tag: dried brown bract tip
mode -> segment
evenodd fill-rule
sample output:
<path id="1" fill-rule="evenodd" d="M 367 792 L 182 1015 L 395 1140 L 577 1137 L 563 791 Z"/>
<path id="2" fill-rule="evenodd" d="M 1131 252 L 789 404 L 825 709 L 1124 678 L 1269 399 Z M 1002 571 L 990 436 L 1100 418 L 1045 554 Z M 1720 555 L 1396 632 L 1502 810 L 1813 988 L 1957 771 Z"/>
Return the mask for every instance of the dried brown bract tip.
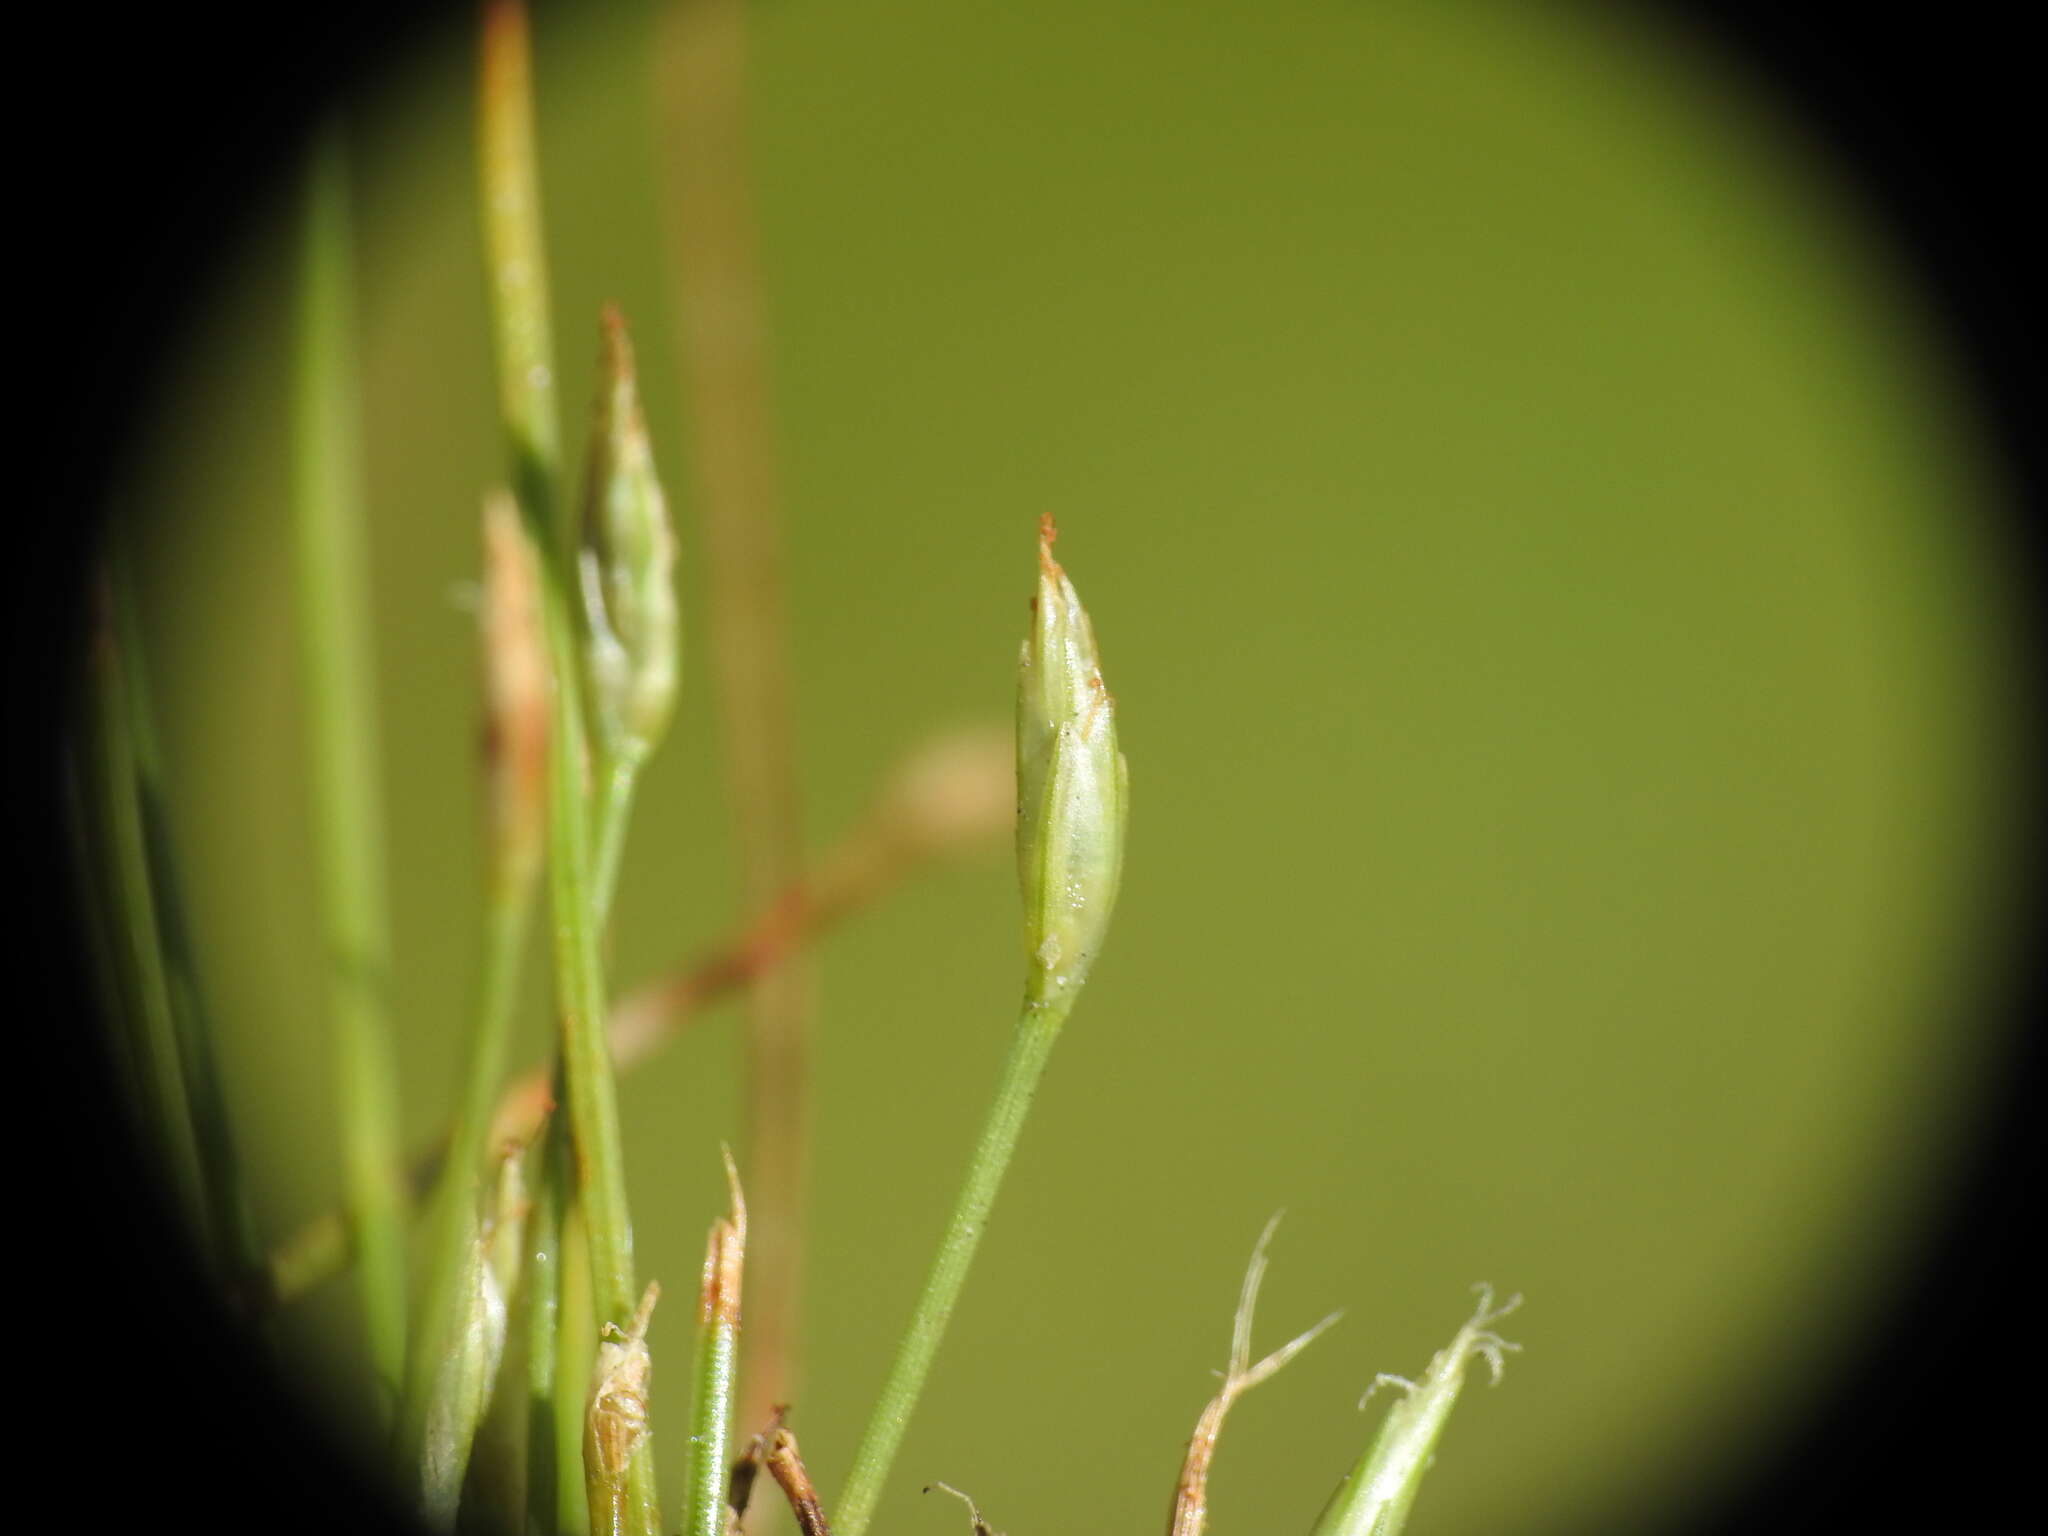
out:
<path id="1" fill-rule="evenodd" d="M 726 1528 L 729 1534 L 738 1531 L 751 1501 L 752 1491 L 763 1463 L 770 1440 L 782 1427 L 789 1405 L 779 1404 L 774 1407 L 767 1426 L 752 1437 L 745 1452 L 733 1463 L 728 1480 Z"/>
<path id="2" fill-rule="evenodd" d="M 699 1324 L 715 1321 L 735 1329 L 739 1328 L 747 1226 L 746 1207 L 731 1150 L 721 1146 L 730 1194 L 730 1213 L 714 1223 L 710 1230 L 700 1291 Z"/>
<path id="3" fill-rule="evenodd" d="M 1267 1249 L 1281 1216 L 1276 1212 L 1259 1236 L 1245 1275 L 1235 1316 L 1230 1360 L 1219 1390 L 1205 1407 L 1190 1440 L 1177 1484 L 1168 1530 L 1169 1536 L 1200 1536 L 1206 1522 L 1208 1476 L 1225 1417 L 1238 1396 L 1273 1376 L 1342 1315 L 1335 1312 L 1255 1364 L 1250 1359 L 1251 1328 L 1258 1294 L 1268 1265 Z"/>
<path id="4" fill-rule="evenodd" d="M 787 1498 L 802 1536 L 830 1536 L 820 1499 L 803 1463 L 795 1436 L 780 1422 L 781 1416 L 779 1410 L 769 1435 L 763 1460 L 764 1464 Z"/>

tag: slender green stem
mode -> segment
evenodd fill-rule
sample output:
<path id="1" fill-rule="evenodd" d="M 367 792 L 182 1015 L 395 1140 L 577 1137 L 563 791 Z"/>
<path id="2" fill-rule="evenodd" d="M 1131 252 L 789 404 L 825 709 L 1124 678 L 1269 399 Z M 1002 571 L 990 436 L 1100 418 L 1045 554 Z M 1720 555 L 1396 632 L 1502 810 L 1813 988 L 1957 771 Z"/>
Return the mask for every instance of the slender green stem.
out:
<path id="1" fill-rule="evenodd" d="M 564 1089 L 578 1181 L 578 1204 L 588 1229 L 593 1315 L 623 1329 L 634 1313 L 632 1232 L 625 1185 L 615 1088 L 605 1030 L 607 1016 L 594 899 L 589 877 L 586 812 L 576 775 L 584 758 L 572 628 L 561 588 L 544 580 L 550 653 L 555 679 L 550 766 L 550 877 Z M 659 1528 L 653 1511 L 651 1456 L 644 1443 L 632 1460 L 630 1509 L 638 1530 L 652 1536 Z M 558 1355 L 558 1371 L 577 1357 L 564 1351 Z M 600 1475 L 586 1464 L 586 1477 Z"/>
<path id="2" fill-rule="evenodd" d="M 554 1460 L 556 1497 L 555 1529 L 563 1536 L 582 1536 L 590 1530 L 587 1470 L 584 1446 L 587 1402 L 599 1338 L 593 1302 L 589 1239 L 581 1200 L 568 1192 L 562 1226 L 561 1294 L 556 1341 L 556 1378 L 552 1403 L 552 1455 Z M 574 1188 L 567 1155 L 556 1168 L 564 1191 Z"/>
<path id="3" fill-rule="evenodd" d="M 558 1336 L 564 1262 L 562 1198 L 568 1182 L 557 1170 L 568 1159 L 566 1132 L 552 1118 L 543 1134 L 542 1150 L 536 1162 L 522 1293 L 527 1351 L 526 1422 L 526 1504 L 528 1529 L 544 1533 L 556 1529 L 559 1476 L 554 1413 L 556 1396 Z M 580 1474 L 580 1451 L 571 1474 Z"/>
<path id="4" fill-rule="evenodd" d="M 215 1037 L 178 881 L 176 854 L 169 826 L 162 762 L 149 695 L 147 670 L 125 541 L 117 535 L 110 550 L 109 569 L 118 669 L 126 697 L 133 748 L 134 786 L 148 882 L 156 920 L 164 982 L 197 1160 L 205 1217 L 218 1276 L 241 1300 L 250 1301 L 260 1287 L 264 1258 L 255 1230 L 217 1064 Z"/>
<path id="5" fill-rule="evenodd" d="M 596 1340 L 590 1302 L 589 1256 L 585 1226 L 573 1200 L 574 1168 L 568 1124 L 558 1114 L 549 1118 L 534 1188 L 527 1298 L 527 1505 L 530 1527 L 573 1536 L 588 1529 L 588 1503 L 583 1491 L 583 1403 L 588 1385 L 572 1362 L 590 1360 Z M 618 870 L 616 854 L 629 819 L 634 774 L 609 774 L 596 835 L 599 845 L 615 850 L 594 891 L 598 931 L 606 927 Z M 550 1100 L 559 1102 L 564 1092 L 559 1057 L 553 1073 Z"/>
<path id="6" fill-rule="evenodd" d="M 527 1508 L 531 1528 L 569 1533 L 587 1529 L 588 1503 L 583 1494 L 582 1404 L 588 1387 L 574 1364 L 590 1358 L 596 1337 L 591 1312 L 587 1235 L 573 1196 L 576 1180 L 567 1121 L 555 1114 L 547 1122 L 534 1188 L 527 1303 Z M 617 857 L 630 811 L 634 774 L 616 771 L 609 775 L 595 835 L 600 846 L 613 850 L 595 884 L 596 926 L 603 933 L 616 887 Z M 559 1055 L 552 1073 L 548 1102 L 559 1103 L 564 1092 Z"/>
<path id="7" fill-rule="evenodd" d="M 624 1328 L 636 1301 L 614 1089 L 604 1034 L 605 1000 L 583 778 L 588 759 L 565 538 L 555 519 L 559 453 L 531 115 L 528 48 L 523 7 L 496 2 L 486 8 L 484 46 L 483 177 L 497 360 L 517 497 L 540 566 L 542 619 L 551 679 L 548 767 L 549 881 L 565 1096 L 592 1248 L 593 1282 L 599 1315 Z"/>
<path id="8" fill-rule="evenodd" d="M 565 1536 L 588 1529 L 588 1504 L 583 1492 L 583 1401 L 588 1386 L 576 1369 L 561 1363 L 589 1360 L 596 1340 L 591 1314 L 588 1243 L 583 1221 L 574 1201 L 574 1166 L 568 1125 L 558 1113 L 548 1120 L 535 1188 L 528 1273 L 528 1522 L 537 1530 L 557 1530 Z M 601 846 L 618 847 L 629 818 L 633 775 L 610 774 L 596 834 Z M 600 933 L 607 923 L 618 868 L 615 855 L 594 892 Z M 559 1057 L 552 1076 L 550 1099 L 558 1104 L 564 1091 Z"/>
<path id="9" fill-rule="evenodd" d="M 560 456 L 532 110 L 530 51 L 524 7 L 506 0 L 491 0 L 483 17 L 479 138 L 488 268 L 501 403 L 512 456 L 514 490 L 540 565 L 542 618 L 552 685 L 548 753 L 549 882 L 564 1093 L 577 1177 L 577 1199 L 588 1233 L 594 1316 L 624 1329 L 638 1301 L 615 1091 L 605 1032 L 607 1014 L 583 777 L 587 759 L 567 533 L 555 515 Z M 632 1517 L 645 1536 L 658 1532 L 651 1456 L 644 1445 L 631 1461 Z M 558 1383 L 577 1357 L 557 1350 Z"/>
<path id="10" fill-rule="evenodd" d="M 726 1494 L 734 1391 L 737 1375 L 739 1329 L 737 1319 L 713 1318 L 700 1327 L 695 1368 L 688 1478 L 683 1529 L 686 1536 L 722 1536 L 727 1513 Z"/>
<path id="11" fill-rule="evenodd" d="M 619 761 L 612 764 L 606 774 L 595 827 L 595 856 L 593 883 L 598 905 L 596 920 L 601 933 L 607 926 L 620 870 L 626 830 L 630 821 L 630 810 L 638 776 L 638 762 Z"/>
<path id="12" fill-rule="evenodd" d="M 626 1196 L 615 1089 L 605 1032 L 606 1006 L 588 858 L 588 827 L 578 780 L 583 756 L 583 733 L 577 702 L 573 633 L 561 592 L 554 590 L 546 598 L 551 657 L 555 678 L 552 729 L 557 743 L 550 753 L 550 880 L 565 1095 L 581 1193 L 590 1232 L 594 1290 L 599 1316 L 623 1327 L 634 1311 L 632 1237 Z"/>
<path id="13" fill-rule="evenodd" d="M 346 1199 L 361 1258 L 360 1283 L 373 1368 L 394 1393 L 400 1384 L 405 1346 L 404 1193 L 388 1001 L 389 950 L 376 763 L 352 340 L 353 316 L 346 164 L 339 127 L 331 122 L 319 137 L 309 166 L 298 323 L 299 344 L 295 449 L 299 605 L 314 820 L 315 858 L 327 953 L 327 990 L 336 1033 Z"/>
<path id="14" fill-rule="evenodd" d="M 831 1525 L 837 1536 L 861 1536 L 868 1525 L 957 1300 L 1064 1017 L 1071 1005 L 1070 999 L 1050 1007 L 1025 1010 L 947 1229 L 886 1382 L 877 1400 Z"/>

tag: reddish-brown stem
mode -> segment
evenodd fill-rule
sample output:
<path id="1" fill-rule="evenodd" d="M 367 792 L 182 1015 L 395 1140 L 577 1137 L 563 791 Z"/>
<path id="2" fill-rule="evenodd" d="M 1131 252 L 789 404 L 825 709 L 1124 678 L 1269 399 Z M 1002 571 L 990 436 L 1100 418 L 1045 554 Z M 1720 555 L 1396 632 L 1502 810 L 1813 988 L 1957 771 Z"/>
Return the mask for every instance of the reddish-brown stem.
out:
<path id="1" fill-rule="evenodd" d="M 763 307 L 744 143 L 745 16 L 740 0 L 674 0 L 665 39 L 662 85 L 670 156 L 677 307 L 702 534 L 712 660 L 746 902 L 757 909 L 795 881 L 800 848 L 779 518 L 763 330 Z M 749 1359 L 741 1409 L 749 1422 L 792 1391 L 801 1249 L 800 1218 L 807 1151 L 807 1038 L 811 988 L 801 963 L 757 970 L 748 980 L 745 1161 L 755 1209 Z"/>

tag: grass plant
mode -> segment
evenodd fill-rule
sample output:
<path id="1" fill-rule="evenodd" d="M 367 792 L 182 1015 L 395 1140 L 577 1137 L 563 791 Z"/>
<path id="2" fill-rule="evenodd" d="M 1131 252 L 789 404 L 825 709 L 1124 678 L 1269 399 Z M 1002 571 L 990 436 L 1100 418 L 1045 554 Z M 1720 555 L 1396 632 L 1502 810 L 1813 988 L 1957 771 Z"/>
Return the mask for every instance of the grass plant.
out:
<path id="1" fill-rule="evenodd" d="M 760 561 L 759 466 L 736 465 L 710 542 L 725 541 L 719 672 L 743 773 L 754 917 L 702 962 L 612 1004 L 604 942 L 642 767 L 662 739 L 680 690 L 682 622 L 675 589 L 676 538 L 650 450 L 626 322 L 610 309 L 600 318 L 600 387 L 576 499 L 562 451 L 524 9 L 494 0 L 483 9 L 478 139 L 488 291 L 509 489 L 485 494 L 483 523 L 483 937 L 455 1101 L 438 1144 L 407 1169 L 399 1154 L 386 996 L 391 953 L 383 896 L 362 505 L 354 425 L 347 173 L 339 128 L 328 128 L 310 157 L 300 279 L 296 526 L 314 848 L 326 941 L 325 991 L 337 1051 L 344 1186 L 339 1207 L 265 1256 L 247 1216 L 228 1105 L 217 1079 L 194 946 L 178 913 L 165 802 L 139 669 L 144 646 L 113 557 L 95 657 L 87 819 L 115 992 L 139 1100 L 226 1293 L 288 1307 L 323 1277 L 354 1267 L 366 1350 L 397 1404 L 387 1435 L 396 1484 L 430 1529 L 645 1536 L 728 1536 L 765 1472 L 807 1536 L 867 1536 L 1015 1154 L 1038 1087 L 1106 940 L 1122 874 L 1130 785 L 1092 623 L 1041 522 L 1032 617 L 1019 659 L 1014 759 L 997 769 L 985 738 L 944 738 L 902 766 L 861 821 L 806 877 L 793 863 L 791 822 L 775 805 L 788 750 L 774 603 L 756 603 L 743 571 Z M 802 1009 L 772 1015 L 750 1056 L 750 1153 L 765 1168 L 767 1231 L 728 1151 L 729 1208 L 710 1225 L 691 1348 L 664 1349 L 687 1380 L 689 1454 L 673 1519 L 657 1498 L 648 1395 L 658 1343 L 684 1334 L 683 1307 L 636 1268 L 615 1081 L 724 988 L 782 985 L 806 941 L 928 863 L 981 841 L 997 819 L 1013 824 L 1023 905 L 1021 998 L 1010 1050 L 925 1281 L 837 1497 L 815 1486 L 780 1403 L 749 1438 L 740 1385 L 750 1368 L 779 1391 L 796 1378 L 791 1323 L 801 1136 Z M 1499 1371 L 1506 1350 L 1489 1297 L 1417 1382 L 1394 1381 L 1403 1393 L 1313 1536 L 1392 1536 L 1401 1529 L 1473 1358 Z M 1221 1386 L 1199 1417 L 1174 1488 L 1168 1536 L 1201 1536 L 1211 1469 L 1231 1406 L 1312 1343 L 1334 1316 L 1254 1363 L 1250 1328 L 1274 1227 L 1267 1225 L 1246 1269 Z M 544 867 L 557 1034 L 552 1061 L 509 1073 L 510 1023 Z M 681 79 L 712 93 L 736 87 L 739 11 L 723 2 L 693 16 Z M 731 197 L 690 228 L 710 230 L 688 282 L 739 266 L 745 220 Z M 759 378 L 746 402 L 716 405 L 765 465 Z M 770 1301 L 766 1348 L 752 1361 L 741 1290 L 761 1282 Z M 689 360 L 700 394 L 747 362 L 703 353 Z M 731 167 L 692 160 L 684 179 L 714 190 Z M 418 1205 L 417 1264 L 408 1284 L 406 1226 Z M 723 97 L 689 110 L 730 122 Z M 963 1493 L 976 1536 L 994 1529 Z"/>

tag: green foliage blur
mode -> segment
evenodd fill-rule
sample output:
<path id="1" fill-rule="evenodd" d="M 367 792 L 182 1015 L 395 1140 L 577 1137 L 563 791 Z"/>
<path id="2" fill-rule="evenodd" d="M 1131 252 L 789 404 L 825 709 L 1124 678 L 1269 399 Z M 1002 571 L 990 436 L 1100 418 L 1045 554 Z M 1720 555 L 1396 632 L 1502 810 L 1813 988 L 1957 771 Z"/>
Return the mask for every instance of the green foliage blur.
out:
<path id="1" fill-rule="evenodd" d="M 1284 1205 L 1257 1348 L 1342 1305 L 1347 1320 L 1232 1417 L 1212 1485 L 1215 1532 L 1304 1530 L 1371 1430 L 1353 1404 L 1376 1371 L 1415 1372 L 1468 1314 L 1473 1281 L 1527 1293 L 1504 1386 L 1468 1392 L 1416 1515 L 1417 1533 L 1648 1531 L 1784 1429 L 1881 1303 L 1967 1116 L 1980 1045 L 1957 1010 L 2000 877 L 2003 640 L 1978 447 L 1913 291 L 1792 126 L 1692 42 L 1537 4 L 1053 0 L 1018 8 L 787 0 L 752 13 L 748 128 L 768 301 L 808 842 L 827 847 L 899 754 L 937 726 L 1007 715 L 1043 511 L 1093 616 L 1131 770 L 1133 818 L 1115 930 L 1067 1032 L 881 1517 L 894 1532 L 955 1532 L 961 1512 L 916 1490 L 943 1477 L 1012 1532 L 1138 1531 L 1161 1519 L 1255 1233 Z M 288 571 L 289 198 L 258 214 L 136 477 L 153 512 L 146 594 L 187 871 L 265 1232 L 278 1236 L 334 1198 L 339 1176 L 316 954 Z M 356 105 L 364 397 L 406 1127 L 417 1141 L 450 1105 L 481 921 L 473 582 L 479 494 L 501 474 L 474 191 L 470 38 L 453 32 Z M 827 1497 L 838 1485 L 937 1233 L 1012 1023 L 1021 970 L 1012 862 L 999 846 L 897 894 L 821 945 L 806 1367 L 792 1421 Z M 538 14 L 539 129 L 569 441 L 579 441 L 605 299 L 633 321 L 654 445 L 679 517 L 689 657 L 676 726 L 647 771 L 618 899 L 612 976 L 621 988 L 695 954 L 741 918 L 709 695 L 654 94 L 654 6 Z M 687 1298 L 738 1126 L 737 1011 L 729 1006 L 621 1086 L 641 1267 Z M 345 1287 L 328 1286 L 286 1324 L 348 1405 L 367 1391 Z M 656 1446 L 680 1467 L 686 1301 L 654 1322 Z M 549 1038 L 542 945 L 535 947 L 521 1057 Z"/>

